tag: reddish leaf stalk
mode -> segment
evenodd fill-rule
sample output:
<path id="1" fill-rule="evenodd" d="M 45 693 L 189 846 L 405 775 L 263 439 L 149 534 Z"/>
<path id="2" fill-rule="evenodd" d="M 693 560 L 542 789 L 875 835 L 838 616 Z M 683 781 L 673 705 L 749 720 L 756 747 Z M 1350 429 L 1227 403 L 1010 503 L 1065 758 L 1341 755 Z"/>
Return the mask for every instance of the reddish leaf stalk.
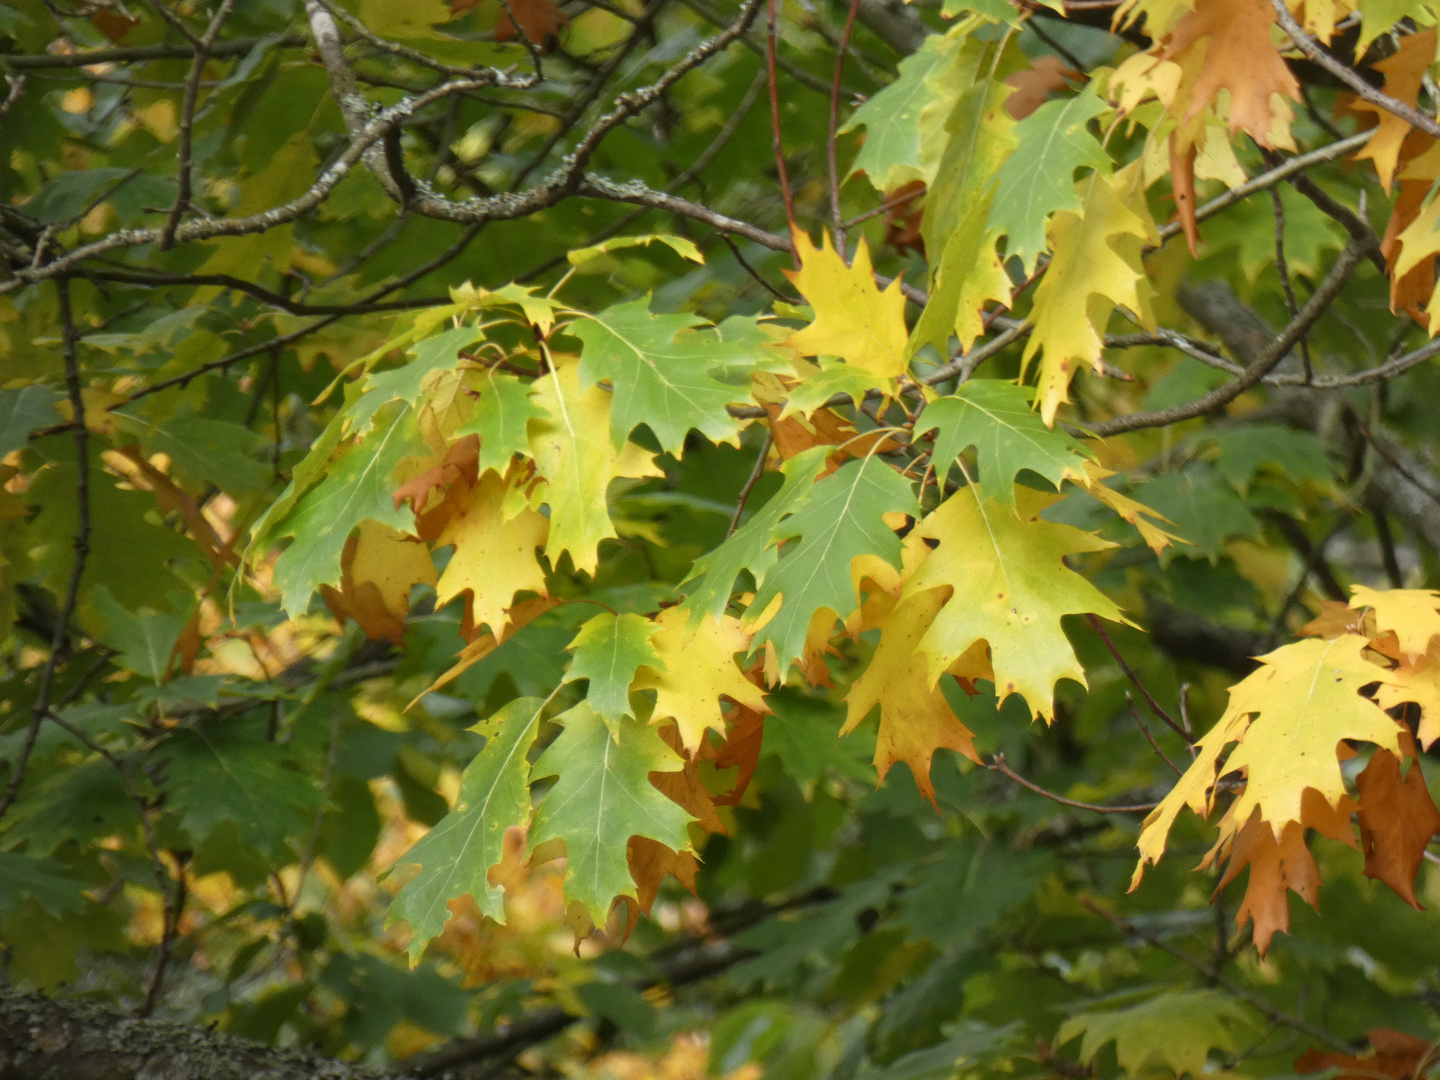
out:
<path id="1" fill-rule="evenodd" d="M 846 22 L 837 49 L 829 106 L 826 154 L 834 238 L 836 249 L 844 259 L 847 246 L 846 230 L 841 210 L 840 193 L 840 179 L 837 161 L 837 145 L 839 102 L 844 62 L 858 12 L 859 0 L 851 0 Z"/>
<path id="2" fill-rule="evenodd" d="M 777 65 L 777 0 L 767 0 L 767 32 L 766 65 L 772 123 L 773 149 L 789 228 L 792 235 L 799 230 L 796 221 L 793 193 L 784 156 L 782 131 L 779 107 Z M 798 254 L 794 256 L 798 268 Z"/>

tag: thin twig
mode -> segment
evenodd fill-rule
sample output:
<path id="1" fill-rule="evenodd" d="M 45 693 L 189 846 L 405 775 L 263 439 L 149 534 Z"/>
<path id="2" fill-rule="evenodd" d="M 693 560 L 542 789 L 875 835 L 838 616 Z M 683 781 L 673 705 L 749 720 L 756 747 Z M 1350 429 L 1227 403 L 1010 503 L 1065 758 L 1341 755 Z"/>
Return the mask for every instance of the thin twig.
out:
<path id="1" fill-rule="evenodd" d="M 846 21 L 837 49 L 829 106 L 826 149 L 826 159 L 835 247 L 843 259 L 847 250 L 846 230 L 842 216 L 840 194 L 840 179 L 837 160 L 837 147 L 839 104 L 844 64 L 853 28 L 859 9 L 860 0 L 851 0 Z"/>
<path id="2" fill-rule="evenodd" d="M 788 295 L 774 286 L 760 274 L 758 270 L 746 259 L 731 236 L 721 232 L 720 237 L 727 244 L 739 265 L 758 283 L 779 300 L 785 303 L 794 304 L 798 302 L 796 298 Z"/>
<path id="3" fill-rule="evenodd" d="M 1113 806 L 1105 806 L 1072 800 L 1049 791 L 1024 778 L 1008 766 L 1002 753 L 997 753 L 986 767 L 998 772 L 1031 791 L 1064 806 L 1105 814 L 1126 813 L 1147 813 L 1160 804 L 1157 803 Z"/>
<path id="4" fill-rule="evenodd" d="M 12 775 L 0 799 L 0 818 L 6 813 L 18 797 L 41 726 L 50 711 L 50 700 L 56 674 L 64 655 L 68 632 L 78 601 L 81 582 L 87 564 L 90 548 L 89 432 L 84 422 L 84 403 L 79 357 L 79 336 L 71 303 L 69 277 L 59 277 L 56 282 L 58 310 L 62 333 L 62 351 L 68 400 L 75 421 L 74 434 L 76 461 L 76 531 L 73 541 L 73 561 L 64 596 L 55 617 L 49 654 L 40 672 L 39 683 L 24 741 L 14 761 Z"/>
<path id="5" fill-rule="evenodd" d="M 1434 118 L 1375 88 L 1355 70 L 1337 59 L 1326 49 L 1311 38 L 1291 14 L 1284 0 L 1270 0 L 1278 21 L 1296 47 L 1310 60 L 1336 77 L 1362 99 L 1387 111 L 1404 120 L 1412 126 L 1440 139 L 1440 125 Z"/>
<path id="6" fill-rule="evenodd" d="M 188 884 L 186 866 L 188 859 L 171 852 L 172 857 L 176 860 L 177 875 L 174 889 L 165 907 L 161 938 L 143 1002 L 137 1011 L 137 1015 L 144 1017 L 151 1013 L 158 1002 L 163 985 L 165 974 L 188 896 Z"/>
<path id="7" fill-rule="evenodd" d="M 773 442 L 773 433 L 767 428 L 763 442 L 750 473 L 738 496 L 736 509 L 729 524 L 726 535 L 726 539 L 730 538 L 738 528 L 750 495 L 763 474 L 766 459 Z"/>
<path id="8" fill-rule="evenodd" d="M 163 252 L 173 247 L 175 232 L 192 201 L 193 168 L 192 157 L 192 134 L 202 74 L 210 56 L 209 52 L 233 8 L 235 0 L 223 0 L 201 37 L 192 37 L 178 18 L 166 8 L 161 0 L 157 0 L 153 5 L 168 22 L 187 37 L 194 47 L 195 53 L 185 85 L 178 134 L 178 156 L 177 193 L 156 248 Z"/>
<path id="9" fill-rule="evenodd" d="M 1163 751 L 1136 709 L 1132 694 L 1127 690 L 1125 695 L 1129 712 L 1144 736 L 1154 751 L 1169 768 L 1178 776 L 1182 775 L 1182 771 Z"/>
<path id="10" fill-rule="evenodd" d="M 776 163 L 789 230 L 792 236 L 798 231 L 795 214 L 794 199 L 784 155 L 776 66 L 777 40 L 777 0 L 767 0 L 767 24 L 766 65 L 771 113 L 773 153 Z M 798 253 L 795 257 L 798 268 Z"/>
<path id="11" fill-rule="evenodd" d="M 1290 275 L 1285 250 L 1284 234 L 1286 221 L 1283 205 L 1278 188 L 1270 188 L 1270 194 L 1275 222 L 1274 229 L 1276 269 L 1280 279 L 1291 320 L 1298 318 L 1299 308 Z M 1313 370 L 1308 343 L 1308 335 L 1302 335 L 1298 343 L 1301 355 L 1306 384 L 1313 380 Z"/>
<path id="12" fill-rule="evenodd" d="M 1109 635 L 1099 617 L 1089 613 L 1087 620 L 1092 629 L 1096 632 L 1125 675 L 1145 699 L 1150 711 L 1184 739 L 1187 734 L 1178 722 L 1165 710 L 1127 662 Z"/>
<path id="13" fill-rule="evenodd" d="M 1093 435 L 1103 437 L 1150 427 L 1163 427 L 1213 412 L 1253 386 L 1279 364 L 1298 340 L 1324 313 L 1339 293 L 1364 251 L 1364 246 L 1353 239 L 1337 258 L 1330 271 L 1294 320 L 1234 379 L 1193 401 L 1173 407 L 1130 414 L 1083 427 Z"/>

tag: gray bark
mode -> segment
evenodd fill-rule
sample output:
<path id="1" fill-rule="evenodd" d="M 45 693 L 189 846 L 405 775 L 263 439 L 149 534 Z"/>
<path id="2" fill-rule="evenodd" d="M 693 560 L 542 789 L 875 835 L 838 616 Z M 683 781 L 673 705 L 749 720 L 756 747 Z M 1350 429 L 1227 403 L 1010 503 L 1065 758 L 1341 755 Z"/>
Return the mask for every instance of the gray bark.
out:
<path id="1" fill-rule="evenodd" d="M 87 1001 L 61 1001 L 0 986 L 0 1080 L 381 1080 L 387 1073 L 305 1051 L 278 1049 L 194 1026 L 154 1019 L 143 1019 Z"/>

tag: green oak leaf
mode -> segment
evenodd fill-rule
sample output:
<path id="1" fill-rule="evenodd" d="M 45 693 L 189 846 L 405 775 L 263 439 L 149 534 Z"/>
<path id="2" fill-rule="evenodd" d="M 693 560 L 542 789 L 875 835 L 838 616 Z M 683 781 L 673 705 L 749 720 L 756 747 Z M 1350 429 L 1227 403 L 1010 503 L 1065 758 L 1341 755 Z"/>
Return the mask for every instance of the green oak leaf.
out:
<path id="1" fill-rule="evenodd" d="M 1007 255 L 1020 258 L 1027 275 L 1033 271 L 1037 255 L 1046 248 L 1046 220 L 1056 210 L 1082 210 L 1073 175 L 1078 168 L 1090 167 L 1109 175 L 1111 159 L 1088 127 L 1089 122 L 1112 107 L 1096 93 L 1093 82 L 1082 93 L 1070 98 L 1046 102 L 1014 128 L 1019 144 L 995 174 L 998 186 L 989 221 L 991 226 L 1008 235 Z"/>
<path id="2" fill-rule="evenodd" d="M 485 380 L 481 387 L 474 418 L 454 432 L 457 437 L 472 434 L 480 435 L 478 466 L 481 471 L 488 469 L 503 471 L 515 453 L 528 452 L 527 422 L 532 419 L 543 419 L 548 415 L 531 400 L 528 385 L 514 375 L 489 369 L 485 374 Z"/>
<path id="3" fill-rule="evenodd" d="M 568 331 L 584 343 L 578 374 L 581 390 L 607 379 L 614 390 L 611 432 L 617 450 L 637 426 L 647 425 L 663 450 L 680 458 L 687 433 L 695 428 L 714 442 L 735 442 L 743 422 L 728 414 L 727 405 L 746 399 L 748 389 L 720 381 L 711 370 L 722 365 L 731 371 L 737 362 L 755 354 L 742 342 L 724 342 L 704 320 L 688 314 L 652 314 L 645 300 L 634 300 L 574 321 Z"/>
<path id="4" fill-rule="evenodd" d="M 1207 435 L 1207 441 L 1218 447 L 1217 467 L 1229 482 L 1243 494 L 1247 491 L 1255 476 L 1266 464 L 1275 466 L 1278 472 L 1294 481 L 1311 480 L 1327 486 L 1333 482 L 1332 467 L 1324 445 L 1312 433 L 1272 424 L 1243 424 Z"/>
<path id="5" fill-rule="evenodd" d="M 27 445 L 30 431 L 58 423 L 60 418 L 53 405 L 61 399 L 61 395 L 39 384 L 32 384 L 16 389 L 0 390 L 0 457 Z"/>
<path id="6" fill-rule="evenodd" d="M 391 901 L 386 918 L 387 926 L 403 919 L 412 929 L 408 950 L 412 966 L 417 963 L 428 942 L 440 934 L 449 915 L 447 901 L 468 893 L 483 913 L 504 923 L 503 888 L 489 884 L 487 872 L 501 861 L 506 829 L 525 824 L 530 812 L 528 752 L 534 741 L 544 701 L 527 697 L 514 699 L 491 718 L 471 728 L 486 737 L 484 746 L 463 771 L 457 805 L 399 859 L 396 865 L 419 864 L 420 870 Z"/>
<path id="7" fill-rule="evenodd" d="M 1085 1063 L 1093 1060 L 1103 1046 L 1113 1039 L 1120 1068 L 1133 1077 L 1145 1075 L 1147 1069 L 1160 1066 L 1198 1078 L 1207 1072 L 1207 1060 L 1210 1050 L 1236 1051 L 1240 1046 L 1237 1029 L 1252 1029 L 1252 1017 L 1241 1003 L 1218 990 L 1167 991 L 1126 1009 L 1082 1013 L 1065 1020 L 1056 1037 L 1057 1047 L 1083 1034 L 1080 1057 Z"/>
<path id="8" fill-rule="evenodd" d="M 324 804 L 324 794 L 309 777 L 287 766 L 290 750 L 241 725 L 221 723 L 178 728 L 153 751 L 157 759 L 164 763 L 168 807 L 178 814 L 181 825 L 201 845 L 221 826 L 230 826 L 243 844 L 272 859 L 288 854 L 287 839 L 303 836 L 313 823 L 313 814 Z"/>
<path id="9" fill-rule="evenodd" d="M 1016 147 L 1015 122 L 1004 107 L 1012 89 L 998 80 L 1007 68 L 1014 66 L 1012 49 L 1004 51 L 994 77 L 986 77 L 986 69 L 975 73 L 975 82 L 958 97 L 945 126 L 949 135 L 934 184 L 927 194 L 921 229 L 927 252 L 939 253 L 930 263 L 929 299 L 912 332 L 909 349 L 912 353 L 928 342 L 945 355 L 952 332 L 966 348 L 983 331 L 982 308 L 987 299 L 1009 305 L 1011 285 L 995 249 L 999 231 L 989 222 L 996 191 L 995 172 Z"/>
<path id="10" fill-rule="evenodd" d="M 943 141 L 942 126 L 959 90 L 958 81 L 947 77 L 956 65 L 957 46 L 966 39 L 936 34 L 926 37 L 918 50 L 900 61 L 897 78 L 872 96 L 854 112 L 840 132 L 850 132 L 863 125 L 867 133 L 851 172 L 864 172 L 874 189 L 886 194 L 914 180 L 933 182 Z"/>
<path id="11" fill-rule="evenodd" d="M 59 864 L 17 852 L 0 852 L 0 917 L 8 916 L 16 909 L 24 898 L 32 898 L 47 913 L 56 916 L 82 909 L 85 905 L 84 882 L 59 871 Z"/>
<path id="12" fill-rule="evenodd" d="M 1077 474 L 1088 454 L 1078 441 L 1062 431 L 1048 429 L 1029 403 L 1033 391 L 1006 380 L 973 379 L 959 387 L 954 394 L 927 404 L 913 431 L 916 439 L 933 430 L 936 434 L 931 458 L 937 480 L 943 481 L 959 454 L 972 444 L 977 449 L 981 494 L 1015 510 L 1014 477 L 1022 470 L 1034 471 L 1058 487 L 1067 476 Z"/>
<path id="13" fill-rule="evenodd" d="M 652 772 L 674 772 L 683 768 L 683 759 L 666 745 L 653 729 L 631 718 L 621 718 L 614 736 L 601 716 L 583 701 L 556 719 L 564 729 L 533 766 L 534 778 L 558 777 L 536 810 L 530 838 L 531 850 L 551 840 L 564 841 L 566 856 L 564 887 L 566 901 L 580 901 L 595 925 L 602 925 L 615 898 L 634 894 L 636 886 L 628 868 L 627 845 L 631 836 L 645 836 L 677 851 L 691 848 L 686 826 L 694 818 L 655 788 L 648 777 Z"/>
<path id="14" fill-rule="evenodd" d="M 629 688 L 637 670 L 641 665 L 663 672 L 666 667 L 650 640 L 659 629 L 658 624 L 633 613 L 615 614 L 607 612 L 596 616 L 585 623 L 567 648 L 575 654 L 565 680 L 589 679 L 586 701 L 612 726 L 623 716 L 630 713 Z"/>
<path id="15" fill-rule="evenodd" d="M 697 559 L 681 588 L 692 585 L 684 604 L 690 609 L 690 626 L 697 626 L 705 613 L 718 618 L 729 604 L 737 577 L 747 570 L 758 583 L 778 558 L 772 533 L 784 515 L 793 512 L 815 483 L 833 449 L 827 445 L 806 449 L 782 465 L 785 478 L 782 488 L 720 545 Z"/>
<path id="16" fill-rule="evenodd" d="M 758 618 L 778 597 L 783 600 L 775 614 L 754 635 L 752 650 L 770 641 L 775 646 L 778 669 L 783 672 L 802 654 L 809 621 L 816 610 L 827 607 L 843 619 L 858 606 L 850 571 L 853 558 L 873 553 L 898 568 L 901 562 L 902 541 L 882 517 L 893 511 L 917 516 L 921 511 L 909 481 L 887 464 L 874 456 L 845 464 L 833 474 L 808 488 L 796 507 L 770 531 L 773 542 L 802 537 L 765 575 L 750 610 Z"/>
<path id="17" fill-rule="evenodd" d="M 399 400 L 415 406 L 428 385 L 440 374 L 455 369 L 461 362 L 460 352 L 483 336 L 483 328 L 475 325 L 463 325 L 420 340 L 406 350 L 416 358 L 397 368 L 370 374 L 365 382 L 363 395 L 351 411 L 349 423 L 351 431 L 363 431 L 380 408 L 389 402 Z"/>
<path id="18" fill-rule="evenodd" d="M 116 651 L 115 660 L 119 665 L 156 683 L 163 683 L 168 672 L 176 643 L 188 620 L 186 615 L 163 613 L 142 609 L 136 612 L 129 611 L 117 601 L 107 585 L 98 585 L 92 590 L 91 601 L 95 612 L 106 623 L 100 639 Z"/>
<path id="19" fill-rule="evenodd" d="M 273 479 L 272 467 L 257 460 L 254 455 L 267 442 L 260 434 L 242 425 L 199 416 L 188 403 L 184 403 L 161 423 L 119 410 L 111 412 L 121 429 L 139 438 L 146 455 L 164 453 L 170 460 L 176 477 L 198 485 L 210 484 L 231 494 L 263 490 Z"/>
<path id="20" fill-rule="evenodd" d="M 405 457 L 424 451 L 424 444 L 417 433 L 414 410 L 406 406 L 392 411 L 387 420 L 377 419 L 375 429 L 331 464 L 323 479 L 299 500 L 290 514 L 274 528 L 273 538 L 295 537 L 274 563 L 274 584 L 281 590 L 283 608 L 292 618 L 305 612 L 315 590 L 321 585 L 339 582 L 341 554 L 351 532 L 362 520 L 373 519 L 401 531 L 413 528 L 413 513 L 407 504 L 397 507 L 393 498 L 395 468 Z"/>
<path id="21" fill-rule="evenodd" d="M 1243 500 L 1212 464 L 1200 462 L 1179 471 L 1167 473 L 1135 489 L 1135 498 L 1174 524 L 1176 532 L 1205 554 L 1213 564 L 1222 555 L 1225 542 L 1236 537 L 1258 537 L 1261 532 L 1260 523 Z M 1173 548 L 1167 550 L 1162 558 L 1163 563 L 1175 554 Z"/>

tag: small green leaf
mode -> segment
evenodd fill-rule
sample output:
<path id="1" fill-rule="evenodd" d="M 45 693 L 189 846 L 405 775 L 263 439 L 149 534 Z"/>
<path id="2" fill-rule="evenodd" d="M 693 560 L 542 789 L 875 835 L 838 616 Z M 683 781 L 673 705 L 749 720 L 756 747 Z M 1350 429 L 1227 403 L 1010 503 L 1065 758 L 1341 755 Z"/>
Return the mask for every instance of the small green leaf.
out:
<path id="1" fill-rule="evenodd" d="M 1027 274 L 1033 270 L 1037 255 L 1046 248 L 1045 224 L 1050 214 L 1058 210 L 1082 210 L 1074 179 L 1076 168 L 1091 167 L 1108 175 L 1112 167 L 1109 156 L 1088 127 L 1089 122 L 1111 107 L 1091 85 L 1075 97 L 1047 102 L 1014 128 L 1020 143 L 996 173 L 998 187 L 989 222 L 1008 236 L 1007 254 L 1020 259 Z"/>
<path id="2" fill-rule="evenodd" d="M 82 891 L 85 883 L 61 872 L 58 864 L 16 852 L 0 852 L 0 918 L 10 915 L 25 897 L 33 898 L 46 913 L 56 916 L 82 909 L 86 903 Z"/>
<path id="3" fill-rule="evenodd" d="M 1266 465 L 1274 465 L 1278 472 L 1294 481 L 1311 480 L 1321 484 L 1333 483 L 1332 468 L 1324 445 L 1311 433 L 1273 424 L 1244 424 L 1217 432 L 1207 438 L 1220 449 L 1216 465 L 1228 481 L 1243 494 L 1247 491 L 1256 474 Z"/>
<path id="4" fill-rule="evenodd" d="M 972 379 L 957 389 L 954 395 L 927 404 L 913 432 L 916 439 L 931 431 L 936 431 L 932 460 L 937 481 L 943 481 L 959 454 L 972 444 L 977 450 L 981 492 L 1010 509 L 1015 510 L 1014 477 L 1024 469 L 1038 473 L 1058 488 L 1066 476 L 1077 473 L 1087 455 L 1081 443 L 1062 431 L 1048 429 L 1029 403 L 1033 391 L 1005 380 Z"/>
<path id="5" fill-rule="evenodd" d="M 61 399 L 61 395 L 39 384 L 33 384 L 16 389 L 0 390 L 0 457 L 27 445 L 31 431 L 58 423 L 60 418 L 53 405 Z"/>
<path id="6" fill-rule="evenodd" d="M 583 678 L 590 680 L 585 700 L 613 726 L 622 716 L 630 713 L 629 687 L 641 665 L 663 672 L 666 666 L 649 640 L 659 629 L 659 625 L 639 615 L 628 613 L 617 615 L 607 612 L 596 616 L 585 623 L 567 649 L 575 653 L 565 681 Z"/>
<path id="7" fill-rule="evenodd" d="M 238 724 L 221 723 L 174 730 L 153 752 L 164 765 L 169 808 L 178 813 L 181 824 L 197 843 L 202 843 L 222 826 L 230 826 L 243 844 L 272 859 L 287 854 L 287 840 L 303 836 L 312 825 L 314 812 L 324 803 L 324 795 L 310 778 L 286 765 L 289 751 Z"/>
<path id="8" fill-rule="evenodd" d="M 901 539 L 882 517 L 891 512 L 919 515 L 920 509 L 909 481 L 876 457 L 848 463 L 807 490 L 803 499 L 771 532 L 772 541 L 803 537 L 765 576 L 749 611 L 758 618 L 778 597 L 783 600 L 778 610 L 756 633 L 751 649 L 773 642 L 779 671 L 785 671 L 802 653 L 810 619 L 816 610 L 827 607 L 843 620 L 857 605 L 850 567 L 854 558 L 872 553 L 898 568 L 901 560 Z"/>
<path id="9" fill-rule="evenodd" d="M 684 761 L 660 739 L 653 729 L 630 718 L 622 718 L 614 737 L 602 717 L 583 701 L 556 719 L 565 728 L 534 765 L 534 778 L 558 777 L 536 810 L 530 843 L 532 849 L 550 840 L 564 840 L 567 859 L 564 883 L 566 901 L 579 901 L 596 925 L 602 925 L 615 898 L 635 894 L 635 885 L 627 864 L 627 842 L 631 836 L 645 836 L 677 851 L 690 849 L 687 826 L 693 817 L 650 784 L 649 773 L 679 771 Z"/>
<path id="10" fill-rule="evenodd" d="M 237 494 L 263 490 L 273 479 L 272 469 L 252 456 L 266 441 L 260 434 L 240 424 L 210 419 L 197 415 L 189 404 L 185 402 L 161 423 L 118 410 L 112 413 L 120 427 L 139 438 L 146 455 L 164 453 L 169 459 L 178 478 L 199 485 L 211 484 L 228 493 Z"/>
<path id="11" fill-rule="evenodd" d="M 683 258 L 702 264 L 706 259 L 693 242 L 683 237 L 665 234 L 651 234 L 636 236 L 618 236 L 588 247 L 573 249 L 566 254 L 571 266 L 579 267 L 599 257 L 621 249 L 649 245 L 657 242 L 667 246 Z"/>
<path id="12" fill-rule="evenodd" d="M 1165 992 L 1125 1009 L 1085 1013 L 1069 1018 L 1061 1027 L 1056 1038 L 1057 1047 L 1083 1034 L 1080 1056 L 1082 1061 L 1091 1062 L 1104 1044 L 1114 1040 L 1119 1064 L 1132 1078 L 1144 1075 L 1146 1070 L 1162 1064 L 1177 1073 L 1187 1072 L 1196 1079 L 1207 1073 L 1207 1060 L 1210 1050 L 1234 1051 L 1240 1048 L 1235 1028 L 1250 1028 L 1251 1016 L 1240 1002 L 1214 989 Z"/>
<path id="13" fill-rule="evenodd" d="M 105 644 L 116 650 L 115 660 L 123 667 L 157 683 L 163 682 L 168 672 L 175 645 L 188 620 L 185 616 L 156 612 L 144 609 L 132 612 L 120 605 L 107 585 L 98 585 L 92 590 L 91 599 L 95 612 L 105 621 L 105 630 L 99 635 Z"/>
<path id="14" fill-rule="evenodd" d="M 1166 474 L 1136 488 L 1135 498 L 1174 524 L 1177 533 L 1200 550 L 1213 562 L 1219 559 L 1227 540 L 1237 537 L 1258 537 L 1261 532 L 1260 524 L 1243 500 L 1212 464 L 1200 462 L 1179 471 Z M 1174 548 L 1165 553 L 1173 558 Z"/>
<path id="15" fill-rule="evenodd" d="M 532 402 L 528 385 L 513 375 L 491 369 L 486 374 L 473 418 L 454 433 L 457 437 L 473 434 L 480 435 L 478 468 L 503 471 L 515 453 L 528 452 L 527 422 L 531 419 L 543 419 L 547 414 Z"/>
<path id="16" fill-rule="evenodd" d="M 407 456 L 425 449 L 416 430 L 414 410 L 403 406 L 386 422 L 378 422 L 374 433 L 349 449 L 329 467 L 323 480 L 300 499 L 291 513 L 274 528 L 273 538 L 295 537 L 274 565 L 274 583 L 281 590 L 284 609 L 292 617 L 305 613 L 315 590 L 321 585 L 339 582 L 341 553 L 351 532 L 362 520 L 373 519 L 401 531 L 413 528 L 413 514 L 407 505 L 397 507 L 393 498 L 395 468 Z"/>
<path id="17" fill-rule="evenodd" d="M 533 742 L 544 702 L 535 698 L 518 698 L 472 729 L 486 736 L 485 745 L 463 772 L 457 805 L 398 861 L 397 865 L 419 863 L 421 871 L 401 889 L 389 906 L 386 923 L 407 922 L 413 932 L 407 947 L 412 965 L 418 961 L 427 943 L 441 932 L 448 917 L 447 901 L 470 894 L 483 913 L 500 922 L 504 922 L 503 889 L 489 884 L 487 872 L 501 861 L 506 829 L 524 824 L 531 810 L 528 789 L 530 769 L 526 756 Z"/>
<path id="18" fill-rule="evenodd" d="M 756 354 L 742 342 L 724 342 L 704 320 L 692 315 L 652 314 L 645 300 L 636 300 L 609 308 L 595 316 L 577 320 L 568 331 L 584 343 L 578 375 L 582 390 L 602 380 L 609 380 L 614 390 L 611 436 L 617 450 L 637 426 L 647 425 L 663 449 L 680 458 L 688 431 L 696 429 L 715 442 L 734 442 L 743 423 L 728 413 L 727 406 L 746 399 L 748 389 L 719 381 L 711 370 L 722 365 L 731 368 Z"/>
<path id="19" fill-rule="evenodd" d="M 827 446 L 816 446 L 798 454 L 783 465 L 785 480 L 781 488 L 732 535 L 721 544 L 696 560 L 682 588 L 692 585 L 685 604 L 690 610 L 690 626 L 697 625 L 706 612 L 718 619 L 729 603 L 736 580 L 742 572 L 748 572 L 758 582 L 777 559 L 772 533 L 782 517 L 798 507 L 823 469 L 832 450 Z"/>

